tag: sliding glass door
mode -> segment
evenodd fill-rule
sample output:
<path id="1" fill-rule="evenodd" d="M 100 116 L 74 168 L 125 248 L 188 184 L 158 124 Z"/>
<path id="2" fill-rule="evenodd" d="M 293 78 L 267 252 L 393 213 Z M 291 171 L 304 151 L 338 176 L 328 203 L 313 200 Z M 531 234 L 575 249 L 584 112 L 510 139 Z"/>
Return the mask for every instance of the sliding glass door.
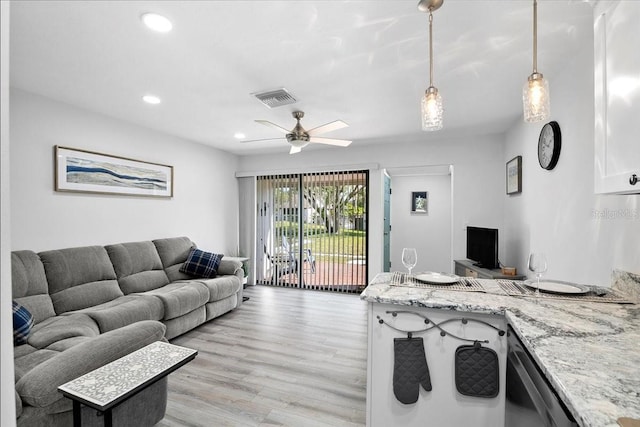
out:
<path id="1" fill-rule="evenodd" d="M 359 292 L 367 285 L 367 235 L 368 171 L 350 171 L 257 177 L 257 266 L 256 277 L 257 283 L 313 289 L 321 289 L 346 292 Z"/>

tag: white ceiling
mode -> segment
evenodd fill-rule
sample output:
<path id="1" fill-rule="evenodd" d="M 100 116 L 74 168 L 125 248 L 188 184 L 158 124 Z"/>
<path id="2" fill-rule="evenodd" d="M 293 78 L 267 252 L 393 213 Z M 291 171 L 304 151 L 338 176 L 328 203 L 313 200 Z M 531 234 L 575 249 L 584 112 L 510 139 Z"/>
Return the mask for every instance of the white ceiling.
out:
<path id="1" fill-rule="evenodd" d="M 280 137 L 278 131 L 253 122 L 262 118 L 293 129 L 292 111 L 299 109 L 307 113 L 301 124 L 309 129 L 339 118 L 351 126 L 322 136 L 354 140 L 353 146 L 418 138 L 426 140 L 464 134 L 503 132 L 521 117 L 521 89 L 532 68 L 532 0 L 447 0 L 434 14 L 434 84 L 441 92 L 445 107 L 444 130 L 427 133 L 421 131 L 419 101 L 428 84 L 428 15 L 417 11 L 417 0 L 335 1 L 17 1 L 11 3 L 11 85 L 19 88 L 177 136 L 239 154 L 289 151 L 286 141 L 239 144 L 233 135 L 240 131 L 249 139 Z M 539 5 L 538 68 L 550 81 L 553 98 L 553 77 L 576 50 L 592 44 L 592 6 L 584 0 L 540 0 Z M 249 94 L 282 87 L 288 89 L 299 102 L 270 110 Z M 138 18 L 147 11 L 166 15 L 173 23 L 173 31 L 164 34 L 149 31 Z M 157 94 L 164 102 L 153 107 L 140 100 L 147 93 Z"/>

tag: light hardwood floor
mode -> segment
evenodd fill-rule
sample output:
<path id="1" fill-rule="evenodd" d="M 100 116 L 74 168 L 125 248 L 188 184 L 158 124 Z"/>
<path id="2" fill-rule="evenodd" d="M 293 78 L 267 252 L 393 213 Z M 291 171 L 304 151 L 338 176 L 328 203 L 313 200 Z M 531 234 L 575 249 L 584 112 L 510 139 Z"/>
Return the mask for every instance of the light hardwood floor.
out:
<path id="1" fill-rule="evenodd" d="M 358 295 L 265 286 L 256 286 L 245 289 L 245 295 L 251 297 L 241 307 L 170 341 L 174 344 L 197 349 L 199 353 L 195 359 L 169 376 L 168 406 L 165 418 L 157 425 L 161 427 L 188 426 L 360 426 L 365 424 L 366 369 L 366 303 L 360 300 Z"/>

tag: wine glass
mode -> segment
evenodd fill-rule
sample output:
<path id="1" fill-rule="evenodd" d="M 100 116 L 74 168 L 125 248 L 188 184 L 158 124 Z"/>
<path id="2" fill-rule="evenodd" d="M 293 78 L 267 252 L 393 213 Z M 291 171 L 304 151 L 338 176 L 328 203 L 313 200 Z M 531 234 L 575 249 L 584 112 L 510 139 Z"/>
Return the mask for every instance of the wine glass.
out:
<path id="1" fill-rule="evenodd" d="M 547 262 L 546 257 L 544 253 L 530 253 L 528 261 L 528 269 L 533 272 L 534 272 L 537 278 L 537 283 L 535 295 L 539 297 L 539 291 L 540 279 L 543 274 L 547 271 Z"/>
<path id="2" fill-rule="evenodd" d="M 409 276 L 411 276 L 411 271 L 413 267 L 417 264 L 417 253 L 415 248 L 403 248 L 402 255 L 402 262 L 409 271 Z"/>

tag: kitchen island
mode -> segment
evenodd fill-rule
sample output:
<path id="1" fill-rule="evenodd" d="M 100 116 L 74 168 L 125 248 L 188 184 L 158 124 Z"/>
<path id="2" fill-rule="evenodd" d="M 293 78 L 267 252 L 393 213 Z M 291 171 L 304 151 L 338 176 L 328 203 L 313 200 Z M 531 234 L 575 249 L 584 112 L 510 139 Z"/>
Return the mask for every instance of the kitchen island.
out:
<path id="1" fill-rule="evenodd" d="M 463 316 L 473 314 L 502 317 L 514 330 L 562 401 L 581 427 L 616 427 L 618 417 L 640 418 L 640 306 L 636 304 L 598 303 L 549 298 L 518 297 L 507 295 L 502 287 L 494 280 L 475 279 L 483 287 L 483 292 L 470 292 L 392 285 L 392 273 L 378 274 L 360 296 L 370 304 L 369 317 L 370 341 L 373 330 L 387 327 L 374 316 L 375 307 L 383 307 L 387 311 L 388 306 L 436 309 Z M 637 275 L 616 272 L 614 288 L 621 287 L 631 299 L 637 302 L 640 286 Z M 370 399 L 379 392 L 371 389 L 371 360 L 368 367 L 367 424 L 374 425 L 370 417 L 372 409 Z"/>

